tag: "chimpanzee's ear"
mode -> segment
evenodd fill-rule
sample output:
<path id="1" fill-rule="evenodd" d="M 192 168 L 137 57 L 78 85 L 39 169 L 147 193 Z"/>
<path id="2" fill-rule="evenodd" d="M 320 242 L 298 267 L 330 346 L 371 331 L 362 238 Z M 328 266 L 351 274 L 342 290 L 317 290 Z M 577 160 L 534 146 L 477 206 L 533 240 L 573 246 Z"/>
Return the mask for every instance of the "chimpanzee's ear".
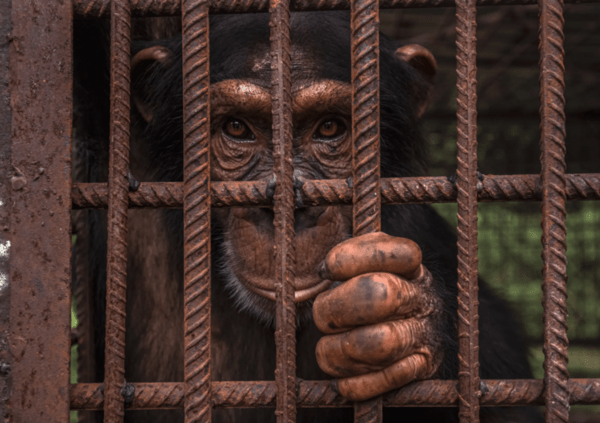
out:
<path id="1" fill-rule="evenodd" d="M 418 84 L 416 96 L 417 117 L 421 117 L 426 110 L 429 102 L 429 98 L 433 87 L 433 81 L 437 71 L 437 64 L 435 59 L 431 52 L 424 47 L 416 44 L 410 44 L 398 48 L 394 53 L 397 58 L 406 62 L 419 72 L 424 79 L 424 84 Z"/>
<path id="2" fill-rule="evenodd" d="M 150 70 L 150 67 L 158 65 L 168 67 L 173 60 L 174 55 L 168 48 L 161 46 L 153 46 L 142 50 L 135 54 L 131 61 L 132 98 L 133 103 L 140 114 L 147 123 L 151 123 L 154 112 L 154 108 L 148 101 L 149 94 L 146 89 L 147 82 L 143 76 Z"/>

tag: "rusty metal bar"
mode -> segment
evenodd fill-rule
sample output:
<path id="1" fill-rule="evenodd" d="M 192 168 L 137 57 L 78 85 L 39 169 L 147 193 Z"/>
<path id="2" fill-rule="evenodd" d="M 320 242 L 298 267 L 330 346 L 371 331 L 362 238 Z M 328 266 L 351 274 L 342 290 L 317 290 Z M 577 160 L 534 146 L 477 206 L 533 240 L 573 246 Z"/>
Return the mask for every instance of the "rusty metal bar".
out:
<path id="1" fill-rule="evenodd" d="M 183 35 L 184 167 L 184 365 L 185 395 L 185 423 L 200 422 L 211 423 L 211 319 L 210 287 L 211 277 L 210 249 L 211 243 L 210 206 L 210 153 L 209 144 L 210 126 L 209 95 L 209 31 L 208 4 L 206 0 L 184 0 L 182 4 L 183 14 Z"/>
<path id="2" fill-rule="evenodd" d="M 459 350 L 458 354 L 459 368 L 458 378 L 459 384 L 459 422 L 464 423 L 479 423 L 479 413 L 480 382 L 479 373 L 478 284 L 477 205 L 477 151 L 476 36 L 476 0 L 457 0 L 456 14 L 457 22 L 456 30 L 457 34 L 457 165 L 458 245 L 458 330 Z"/>
<path id="3" fill-rule="evenodd" d="M 275 407 L 277 391 L 276 383 L 271 381 L 257 381 L 253 382 L 213 382 L 213 408 L 225 408 Z M 412 406 L 458 406 L 457 381 L 428 380 L 414 383 L 383 396 L 385 407 Z M 480 402 L 482 406 L 511 406 L 544 405 L 543 380 L 531 380 L 482 380 L 483 391 Z M 132 402 L 128 405 L 128 409 L 170 409 L 183 407 L 183 383 L 133 383 L 135 393 Z M 343 398 L 332 389 L 329 381 L 301 381 L 298 386 L 297 406 L 303 408 L 327 407 L 331 408 L 351 407 L 352 403 Z M 70 390 L 71 408 L 77 410 L 100 410 L 103 406 L 102 386 L 98 384 L 72 384 Z M 568 383 L 570 405 L 583 404 L 588 405 L 600 404 L 600 379 L 570 379 Z"/>
<path id="4" fill-rule="evenodd" d="M 276 413 L 277 423 L 294 423 L 296 419 L 296 314 L 294 299 L 295 288 L 294 281 L 295 274 L 294 223 L 295 197 L 293 185 L 292 116 L 291 72 L 290 9 L 289 0 L 271 0 L 269 4 L 270 19 L 272 116 L 274 172 L 276 183 L 273 208 L 274 212 L 276 276 L 276 329 L 275 333 L 276 351 L 276 362 L 275 379 L 277 387 Z"/>
<path id="5" fill-rule="evenodd" d="M 417 177 L 413 178 L 381 178 L 382 204 L 398 204 L 432 202 L 438 203 L 455 202 L 457 194 L 456 186 L 445 177 Z M 539 175 L 509 175 L 501 176 L 487 175 L 478 187 L 478 202 L 520 201 L 539 201 L 542 197 L 541 184 Z M 246 182 L 211 182 L 212 207 L 251 206 L 272 206 L 272 201 L 266 194 L 268 182 L 264 181 L 250 181 Z M 183 183 L 142 183 L 137 191 L 129 193 L 129 208 L 153 207 L 181 208 L 183 203 Z M 300 191 L 305 205 L 312 206 L 330 204 L 350 204 L 352 200 L 352 190 L 345 180 L 309 180 L 305 181 Z M 600 174 L 573 174 L 565 175 L 567 200 L 600 200 Z M 107 208 L 108 185 L 100 183 L 75 183 L 72 190 L 73 208 Z"/>
<path id="6" fill-rule="evenodd" d="M 69 202 L 71 187 L 72 71 L 72 8 L 69 2 L 58 3 L 41 0 L 13 1 L 11 15 L 0 18 L 12 21 L 12 33 L 2 41 L 9 44 L 10 104 L 2 103 L 12 108 L 12 122 L 5 122 L 12 136 L 10 151 L 12 158 L 10 165 L 2 159 L 2 183 L 6 177 L 11 198 L 1 198 L 10 215 L 3 230 L 11 237 L 1 244 L 0 253 L 10 264 L 10 274 L 0 273 L 0 291 L 10 287 L 9 335 L 11 364 L 2 363 L 2 379 L 8 371 L 12 379 L 9 407 L 10 421 L 63 423 L 69 420 L 70 307 L 71 295 L 71 208 Z M 8 146 L 3 144 L 0 148 L 3 153 Z"/>
<path id="7" fill-rule="evenodd" d="M 12 146 L 11 137 L 11 129 L 12 113 L 10 99 L 9 82 L 10 78 L 9 69 L 9 42 L 2 42 L 0 46 L 0 98 L 4 99 L 0 104 L 0 369 L 2 368 L 0 380 L 0 416 L 7 416 L 10 396 L 11 378 L 9 368 L 11 360 L 9 343 L 10 329 L 10 295 L 11 289 L 9 280 L 10 268 L 10 248 L 11 244 L 10 227 L 10 216 L 9 211 L 12 203 L 10 199 L 11 153 Z M 0 2 L 0 39 L 9 40 L 12 35 L 12 23 L 11 2 Z"/>
<path id="8" fill-rule="evenodd" d="M 358 236 L 381 230 L 381 201 L 379 149 L 380 145 L 379 62 L 379 5 L 377 0 L 351 0 L 351 7 L 352 117 L 353 157 L 353 235 Z M 381 423 L 383 418 L 382 399 L 378 397 L 356 404 L 354 408 L 354 422 L 359 423 Z"/>
<path id="9" fill-rule="evenodd" d="M 142 17 L 179 15 L 181 11 L 180 0 L 132 0 L 132 11 L 134 16 Z M 211 14 L 225 13 L 264 12 L 268 11 L 269 0 L 209 0 L 209 8 Z M 109 15 L 110 5 L 110 0 L 73 0 L 75 15 L 80 18 L 88 18 L 105 17 Z M 291 2 L 291 11 L 338 10 L 350 10 L 350 0 L 296 0 Z M 379 0 L 380 9 L 403 8 L 454 7 L 455 0 Z M 538 3 L 534 0 L 477 0 L 477 6 L 496 6 L 531 5 Z M 564 3 L 593 3 L 599 0 L 568 0 Z"/>
<path id="10" fill-rule="evenodd" d="M 111 57 L 110 130 L 108 214 L 106 318 L 105 365 L 105 389 L 106 401 L 104 405 L 104 423 L 121 423 L 124 417 L 124 404 L 121 392 L 124 383 L 125 349 L 126 286 L 127 256 L 127 236 L 129 151 L 130 121 L 130 7 L 128 0 L 114 0 L 111 9 Z"/>
<path id="11" fill-rule="evenodd" d="M 565 140 L 566 135 L 565 126 L 564 69 L 563 0 L 540 0 L 539 6 L 540 24 L 540 84 L 541 146 L 542 216 L 543 272 L 544 338 L 544 347 L 545 417 L 547 423 L 569 422 L 568 362 L 567 351 L 568 344 L 567 331 L 567 286 L 566 232 L 565 155 L 566 151 Z"/>

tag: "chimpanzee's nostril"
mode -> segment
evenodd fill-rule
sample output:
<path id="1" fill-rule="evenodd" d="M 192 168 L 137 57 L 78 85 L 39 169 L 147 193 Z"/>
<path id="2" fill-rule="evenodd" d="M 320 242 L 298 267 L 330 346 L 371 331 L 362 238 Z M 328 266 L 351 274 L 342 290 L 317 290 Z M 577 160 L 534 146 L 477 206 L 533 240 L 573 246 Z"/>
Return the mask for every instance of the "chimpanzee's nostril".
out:
<path id="1" fill-rule="evenodd" d="M 302 196 L 302 188 L 304 184 L 304 179 L 301 179 L 298 175 L 294 174 L 293 187 L 294 187 L 295 197 L 295 205 L 296 209 L 300 209 L 304 208 L 304 204 Z"/>

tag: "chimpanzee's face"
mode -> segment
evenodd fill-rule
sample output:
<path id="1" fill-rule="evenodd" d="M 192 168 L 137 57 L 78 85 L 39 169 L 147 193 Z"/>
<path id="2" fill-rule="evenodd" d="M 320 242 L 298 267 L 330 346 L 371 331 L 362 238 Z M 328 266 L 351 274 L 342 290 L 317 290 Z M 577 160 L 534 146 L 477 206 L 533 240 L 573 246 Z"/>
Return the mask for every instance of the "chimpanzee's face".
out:
<path id="1" fill-rule="evenodd" d="M 214 22 L 212 35 L 210 100 L 211 120 L 211 177 L 213 181 L 274 181 L 271 88 L 271 61 L 267 22 L 259 29 L 255 20 L 247 21 L 232 18 Z M 328 27 L 333 21 L 325 16 L 320 24 L 308 15 L 298 14 L 296 26 L 292 25 L 291 70 L 294 178 L 298 181 L 314 179 L 348 179 L 352 174 L 351 106 L 349 26 Z M 387 169 L 389 175 L 415 175 L 421 170 L 425 153 L 415 124 L 425 109 L 437 64 L 430 52 L 418 45 L 404 45 L 392 51 L 383 41 L 381 66 L 382 118 L 382 169 Z M 271 208 L 214 208 L 213 214 L 218 224 L 214 233 L 217 243 L 220 272 L 241 308 L 249 308 L 269 319 L 274 317 L 275 284 L 275 230 Z M 171 93 L 181 92 L 177 56 L 165 46 L 156 45 L 137 52 L 131 63 L 138 81 L 133 90 L 133 100 L 140 115 L 148 124 L 145 129 L 158 147 L 153 150 L 153 160 L 161 161 L 166 157 L 181 157 L 178 140 L 181 98 Z M 295 296 L 301 315 L 306 315 L 315 296 L 328 288 L 331 282 L 320 279 L 317 269 L 331 248 L 349 237 L 352 229 L 351 206 L 325 206 L 295 209 Z M 168 179 L 176 176 L 176 166 L 159 177 Z"/>
<path id="2" fill-rule="evenodd" d="M 238 181 L 271 180 L 273 176 L 273 149 L 270 80 L 264 77 L 244 80 L 226 80 L 211 85 L 211 178 L 216 181 Z M 294 175 L 300 179 L 345 179 L 352 175 L 351 110 L 351 89 L 349 84 L 330 80 L 313 80 L 294 78 L 295 74 L 301 74 L 303 69 L 295 68 L 292 77 Z M 270 317 L 274 308 L 276 276 L 273 213 L 270 208 L 236 208 L 213 210 L 224 231 L 225 256 L 222 265 L 228 280 L 228 286 L 261 313 Z M 322 281 L 317 272 L 319 265 L 331 248 L 351 234 L 351 206 L 325 206 L 297 209 L 295 213 L 295 241 L 296 263 L 295 272 L 296 302 L 305 302 L 329 287 L 331 281 Z M 269 66 L 268 61 L 263 61 L 254 67 Z M 269 76 L 267 72 L 255 72 L 257 76 Z M 300 66 L 304 61 L 298 60 L 293 63 Z"/>

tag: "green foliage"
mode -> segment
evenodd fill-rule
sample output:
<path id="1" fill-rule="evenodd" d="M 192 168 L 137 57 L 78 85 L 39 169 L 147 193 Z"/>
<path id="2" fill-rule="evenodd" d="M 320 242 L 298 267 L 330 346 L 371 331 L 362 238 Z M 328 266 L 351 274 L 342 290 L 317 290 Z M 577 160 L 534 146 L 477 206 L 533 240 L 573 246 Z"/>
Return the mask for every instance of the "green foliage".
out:
<path id="1" fill-rule="evenodd" d="M 479 271 L 481 276 L 499 292 L 509 300 L 522 315 L 527 332 L 532 339 L 542 339 L 542 275 L 541 212 L 539 203 L 479 203 L 478 219 Z M 570 339 L 591 340 L 600 339 L 600 285 L 600 202 L 569 203 L 567 216 L 568 304 L 569 315 L 568 320 Z M 453 225 L 456 226 L 456 204 L 437 204 L 433 206 Z"/>

